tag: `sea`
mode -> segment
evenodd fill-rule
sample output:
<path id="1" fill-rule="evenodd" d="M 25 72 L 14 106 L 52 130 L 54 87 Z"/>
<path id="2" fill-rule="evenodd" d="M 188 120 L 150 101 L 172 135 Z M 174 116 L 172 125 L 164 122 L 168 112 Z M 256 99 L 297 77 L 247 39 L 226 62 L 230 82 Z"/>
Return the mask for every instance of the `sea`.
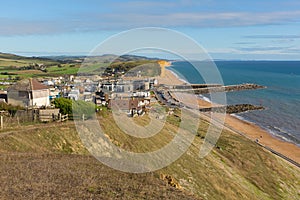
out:
<path id="1" fill-rule="evenodd" d="M 225 85 L 248 83 L 252 83 L 262 85 L 267 87 L 266 89 L 250 90 L 231 92 L 226 93 L 227 101 L 227 105 L 248 103 L 251 104 L 265 106 L 265 110 L 250 111 L 245 113 L 233 114 L 237 117 L 243 120 L 257 124 L 274 136 L 285 141 L 294 143 L 300 147 L 300 61 L 214 61 L 217 68 Z M 176 61 L 168 68 L 176 74 L 180 78 L 190 83 L 205 83 L 204 79 L 190 62 L 182 61 Z M 208 66 L 203 62 L 198 61 L 197 66 L 205 68 L 209 71 Z M 209 95 L 200 97 L 209 100 Z"/>

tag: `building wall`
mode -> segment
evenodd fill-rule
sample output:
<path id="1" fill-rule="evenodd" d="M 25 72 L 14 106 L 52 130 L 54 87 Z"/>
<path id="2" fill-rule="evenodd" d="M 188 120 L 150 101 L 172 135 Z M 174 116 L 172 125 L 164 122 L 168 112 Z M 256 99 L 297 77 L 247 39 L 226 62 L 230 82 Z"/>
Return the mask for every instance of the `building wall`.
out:
<path id="1" fill-rule="evenodd" d="M 20 94 L 19 91 L 14 90 L 12 91 L 8 91 L 7 96 L 8 104 L 11 104 L 15 106 L 20 106 L 25 107 L 30 105 L 29 94 L 28 92 L 26 96 L 25 93 Z"/>
<path id="2" fill-rule="evenodd" d="M 46 89 L 42 90 L 34 90 L 32 93 L 33 96 L 32 101 L 32 105 L 35 106 L 41 107 L 42 106 L 50 106 L 50 98 L 49 100 L 50 93 L 49 89 Z"/>
<path id="3" fill-rule="evenodd" d="M 50 93 L 49 89 L 45 89 L 43 90 L 36 90 L 31 93 L 32 92 L 29 92 L 13 90 L 8 91 L 7 95 L 8 99 L 8 103 L 16 106 L 18 105 L 23 107 L 32 106 L 39 106 L 37 107 L 45 106 L 49 106 L 50 104 L 50 98 L 49 100 Z"/>

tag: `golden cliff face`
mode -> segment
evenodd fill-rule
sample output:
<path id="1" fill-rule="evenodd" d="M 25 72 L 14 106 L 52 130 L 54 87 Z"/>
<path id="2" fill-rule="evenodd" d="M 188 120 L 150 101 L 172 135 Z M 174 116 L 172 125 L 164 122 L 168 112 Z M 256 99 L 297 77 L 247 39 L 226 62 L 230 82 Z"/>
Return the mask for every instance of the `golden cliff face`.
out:
<path id="1" fill-rule="evenodd" d="M 160 77 L 165 77 L 165 67 L 171 66 L 171 62 L 170 62 L 163 60 L 159 60 L 158 63 L 159 64 L 161 68 L 161 72 Z"/>
<path id="2" fill-rule="evenodd" d="M 166 67 L 171 66 L 171 62 L 163 60 L 159 60 L 158 63 L 161 67 Z"/>

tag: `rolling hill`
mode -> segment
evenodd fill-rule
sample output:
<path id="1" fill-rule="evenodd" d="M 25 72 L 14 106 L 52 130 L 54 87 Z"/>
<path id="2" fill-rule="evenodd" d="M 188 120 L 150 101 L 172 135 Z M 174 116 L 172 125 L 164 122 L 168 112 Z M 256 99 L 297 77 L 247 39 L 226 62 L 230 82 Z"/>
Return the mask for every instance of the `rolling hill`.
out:
<path id="1" fill-rule="evenodd" d="M 112 68 L 121 69 L 126 72 L 136 66 L 144 64 L 156 62 L 156 59 L 152 58 L 142 57 L 144 56 L 126 55 L 118 56 L 109 54 L 97 56 L 92 56 L 88 57 L 84 56 L 58 56 L 36 57 L 27 57 L 11 54 L 4 53 L 0 53 L 0 79 L 13 81 L 25 78 L 42 77 L 54 77 L 68 75 L 75 75 L 79 72 L 85 75 L 98 75 L 102 68 Z"/>

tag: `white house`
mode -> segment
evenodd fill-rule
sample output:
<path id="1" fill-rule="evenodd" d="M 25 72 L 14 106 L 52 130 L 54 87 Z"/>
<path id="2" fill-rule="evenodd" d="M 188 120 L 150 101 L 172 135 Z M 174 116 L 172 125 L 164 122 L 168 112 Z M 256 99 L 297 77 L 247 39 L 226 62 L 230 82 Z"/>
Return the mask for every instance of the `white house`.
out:
<path id="1" fill-rule="evenodd" d="M 75 90 L 71 90 L 68 95 L 68 98 L 72 99 L 76 101 L 79 100 L 80 91 L 77 89 L 73 89 Z"/>
<path id="2" fill-rule="evenodd" d="M 54 86 L 54 82 L 50 80 L 46 80 L 42 83 L 45 85 L 50 86 Z"/>
<path id="3" fill-rule="evenodd" d="M 7 99 L 9 104 L 22 106 L 25 107 L 45 107 L 50 106 L 50 101 L 49 97 L 50 95 L 50 91 L 48 87 L 40 83 L 35 79 L 25 79 L 18 82 L 14 85 L 9 88 L 7 92 Z"/>

